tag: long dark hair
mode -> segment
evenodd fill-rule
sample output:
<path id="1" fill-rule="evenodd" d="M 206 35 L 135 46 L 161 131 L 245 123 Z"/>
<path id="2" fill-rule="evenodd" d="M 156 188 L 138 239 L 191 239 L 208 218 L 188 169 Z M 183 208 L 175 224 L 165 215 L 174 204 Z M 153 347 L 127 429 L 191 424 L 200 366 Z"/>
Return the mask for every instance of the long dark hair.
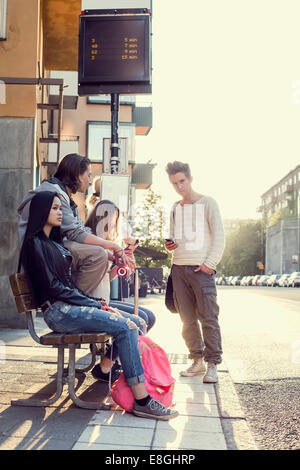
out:
<path id="1" fill-rule="evenodd" d="M 119 209 L 112 201 L 106 200 L 98 201 L 90 214 L 84 226 L 90 227 L 93 234 L 97 235 L 96 230 L 97 226 L 99 222 L 103 222 L 102 230 L 98 235 L 102 237 L 104 233 L 110 232 L 111 227 L 111 216 L 115 213 L 117 213 L 117 217 L 116 224 L 118 227 L 119 213 Z M 109 210 L 106 209 L 108 205 Z"/>
<path id="2" fill-rule="evenodd" d="M 63 284 L 68 285 L 70 283 L 66 273 L 64 259 L 61 252 L 54 242 L 62 244 L 62 236 L 60 227 L 53 227 L 48 238 L 44 232 L 43 229 L 46 223 L 55 197 L 60 198 L 59 194 L 48 191 L 40 191 L 32 198 L 30 205 L 29 216 L 27 228 L 21 250 L 19 264 L 19 269 L 22 265 L 30 280 L 33 276 L 31 275 L 33 267 L 32 266 L 32 244 L 34 239 L 37 238 L 41 241 L 41 245 L 43 254 L 47 267 Z M 32 285 L 33 291 L 36 291 L 35 286 Z"/>
<path id="3" fill-rule="evenodd" d="M 69 154 L 64 157 L 60 163 L 54 176 L 59 179 L 62 183 L 70 189 L 73 194 L 77 192 L 81 185 L 81 183 L 79 179 L 79 175 L 83 174 L 89 167 L 90 161 L 87 157 L 82 156 L 78 154 Z"/>

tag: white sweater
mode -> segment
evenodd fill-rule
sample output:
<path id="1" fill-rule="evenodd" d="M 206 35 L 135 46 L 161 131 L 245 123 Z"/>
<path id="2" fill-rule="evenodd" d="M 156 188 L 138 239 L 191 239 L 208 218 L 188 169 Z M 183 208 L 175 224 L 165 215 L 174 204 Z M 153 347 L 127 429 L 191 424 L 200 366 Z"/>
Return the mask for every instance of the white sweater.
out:
<path id="1" fill-rule="evenodd" d="M 216 202 L 213 198 L 206 196 L 202 196 L 199 200 L 192 204 L 184 204 L 183 206 L 178 202 L 173 205 L 170 217 L 170 238 L 174 239 L 179 246 L 173 253 L 173 264 L 180 265 L 199 265 L 204 264 L 210 268 L 215 270 L 217 265 L 220 261 L 224 250 L 224 232 L 222 220 L 218 206 Z"/>

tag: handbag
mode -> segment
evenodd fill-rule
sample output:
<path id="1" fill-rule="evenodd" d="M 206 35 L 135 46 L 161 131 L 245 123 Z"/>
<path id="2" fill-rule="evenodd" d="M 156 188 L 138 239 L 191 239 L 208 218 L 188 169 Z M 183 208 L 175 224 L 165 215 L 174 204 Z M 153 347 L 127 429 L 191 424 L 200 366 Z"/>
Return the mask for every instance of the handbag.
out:
<path id="1" fill-rule="evenodd" d="M 172 274 L 171 276 L 171 272 L 168 278 L 165 295 L 165 305 L 170 312 L 173 313 L 179 313 L 176 307 L 174 302 L 173 289 Z M 173 221 L 175 222 L 175 209 L 179 201 L 174 205 L 174 206 L 172 210 Z"/>
<path id="2" fill-rule="evenodd" d="M 170 312 L 173 313 L 178 313 L 177 309 L 174 302 L 173 289 L 172 275 L 170 274 L 168 278 L 165 295 L 165 305 Z"/>

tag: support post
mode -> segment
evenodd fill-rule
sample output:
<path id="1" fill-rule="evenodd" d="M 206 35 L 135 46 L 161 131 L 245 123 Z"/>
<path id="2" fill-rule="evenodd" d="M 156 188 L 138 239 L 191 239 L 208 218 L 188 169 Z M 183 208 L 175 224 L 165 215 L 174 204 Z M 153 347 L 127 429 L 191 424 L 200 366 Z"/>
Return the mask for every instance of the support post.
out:
<path id="1" fill-rule="evenodd" d="M 111 96 L 111 174 L 118 174 L 119 168 L 119 141 L 118 136 L 119 114 L 119 93 L 112 93 Z"/>

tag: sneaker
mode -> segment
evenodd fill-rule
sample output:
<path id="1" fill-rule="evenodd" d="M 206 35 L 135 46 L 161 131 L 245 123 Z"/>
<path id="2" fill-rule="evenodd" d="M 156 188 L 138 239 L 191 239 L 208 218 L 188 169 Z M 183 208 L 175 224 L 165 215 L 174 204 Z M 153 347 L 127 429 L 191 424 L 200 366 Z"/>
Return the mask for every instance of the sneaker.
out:
<path id="1" fill-rule="evenodd" d="M 109 373 L 104 373 L 102 372 L 100 364 L 97 364 L 91 371 L 92 376 L 97 380 L 104 382 L 109 383 Z M 122 371 L 119 367 L 119 364 L 114 364 L 111 371 L 111 384 L 112 384 L 117 380 L 118 380 L 120 376 Z"/>
<path id="2" fill-rule="evenodd" d="M 178 411 L 168 408 L 159 402 L 151 398 L 146 406 L 142 406 L 134 402 L 133 410 L 133 414 L 139 417 L 141 417 L 153 419 L 166 421 L 174 418 L 178 416 Z"/>
<path id="3" fill-rule="evenodd" d="M 203 374 L 206 372 L 206 368 L 202 358 L 198 358 L 200 359 L 195 359 L 193 363 L 189 368 L 185 370 L 180 372 L 180 376 L 189 377 L 197 375 Z"/>
<path id="4" fill-rule="evenodd" d="M 217 369 L 217 365 L 213 363 L 208 363 L 207 368 L 207 370 L 203 378 L 203 382 L 206 383 L 216 383 L 218 382 Z"/>

